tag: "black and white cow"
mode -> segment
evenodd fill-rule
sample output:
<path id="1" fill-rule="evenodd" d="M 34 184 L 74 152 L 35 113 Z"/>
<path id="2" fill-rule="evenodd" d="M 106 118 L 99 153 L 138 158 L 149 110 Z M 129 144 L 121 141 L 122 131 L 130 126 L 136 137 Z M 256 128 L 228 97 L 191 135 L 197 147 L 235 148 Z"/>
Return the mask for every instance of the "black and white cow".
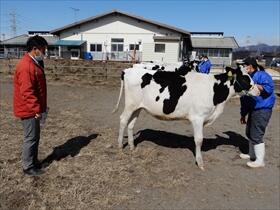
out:
<path id="1" fill-rule="evenodd" d="M 204 166 L 201 151 L 201 147 L 203 139 L 203 127 L 212 124 L 223 111 L 226 102 L 237 93 L 245 92 L 255 96 L 260 94 L 249 75 L 238 67 L 236 70 L 226 66 L 226 73 L 215 75 L 202 74 L 190 71 L 195 68 L 194 62 L 190 62 L 180 71 L 171 72 L 165 71 L 156 71 L 139 68 L 133 68 L 125 69 L 122 73 L 121 89 L 118 101 L 113 112 L 118 109 L 124 86 L 125 92 L 125 105 L 124 110 L 120 117 L 120 124 L 118 141 L 119 147 L 123 148 L 123 140 L 124 130 L 127 125 L 128 129 L 128 141 L 130 149 L 134 149 L 133 128 L 141 110 L 144 109 L 153 116 L 161 120 L 189 120 L 193 127 L 195 146 L 196 144 L 196 161 L 199 167 L 204 171 Z"/>

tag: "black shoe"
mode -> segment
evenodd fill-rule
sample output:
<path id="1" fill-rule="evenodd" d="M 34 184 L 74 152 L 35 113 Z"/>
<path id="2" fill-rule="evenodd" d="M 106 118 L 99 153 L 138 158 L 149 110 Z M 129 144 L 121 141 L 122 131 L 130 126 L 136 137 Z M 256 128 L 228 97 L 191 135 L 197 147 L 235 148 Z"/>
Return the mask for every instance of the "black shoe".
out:
<path id="1" fill-rule="evenodd" d="M 23 171 L 25 175 L 30 176 L 39 176 L 44 173 L 44 171 L 40 169 L 36 168 L 35 169 L 34 167 L 29 169 L 23 170 Z"/>
<path id="2" fill-rule="evenodd" d="M 52 162 L 42 161 L 44 162 L 40 163 L 40 169 L 44 169 L 48 167 L 51 163 Z"/>
<path id="3" fill-rule="evenodd" d="M 36 169 L 42 169 L 42 165 L 41 162 L 37 161 L 39 162 L 35 162 L 35 164 L 34 164 Z"/>

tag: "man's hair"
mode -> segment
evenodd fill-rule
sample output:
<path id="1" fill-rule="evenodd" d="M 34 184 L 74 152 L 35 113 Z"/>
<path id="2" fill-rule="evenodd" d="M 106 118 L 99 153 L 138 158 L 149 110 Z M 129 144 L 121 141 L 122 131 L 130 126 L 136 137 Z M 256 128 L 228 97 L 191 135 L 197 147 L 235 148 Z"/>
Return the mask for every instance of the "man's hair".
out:
<path id="1" fill-rule="evenodd" d="M 42 37 L 37 35 L 35 36 L 33 36 L 28 39 L 26 45 L 27 51 L 30 52 L 33 48 L 34 47 L 38 48 L 48 46 L 48 45 L 47 41 Z"/>

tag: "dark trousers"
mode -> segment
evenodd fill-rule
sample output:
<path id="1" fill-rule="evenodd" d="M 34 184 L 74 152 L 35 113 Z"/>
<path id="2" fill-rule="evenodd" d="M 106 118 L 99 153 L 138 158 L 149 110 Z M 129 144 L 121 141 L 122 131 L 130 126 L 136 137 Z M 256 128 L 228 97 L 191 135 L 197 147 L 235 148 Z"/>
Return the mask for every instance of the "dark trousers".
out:
<path id="1" fill-rule="evenodd" d="M 24 132 L 24 139 L 22 147 L 22 165 L 24 170 L 34 167 L 38 160 L 38 151 L 40 136 L 40 121 L 38 120 L 33 117 L 26 119 L 22 119 L 22 123 Z"/>
<path id="2" fill-rule="evenodd" d="M 259 110 L 255 110 L 249 113 L 249 114 L 246 127 L 246 134 L 249 139 L 249 140 L 253 145 L 257 145 L 258 144 L 263 143 L 263 137 L 265 133 L 266 128 L 270 119 L 272 112 L 272 110 L 270 109 L 261 109 Z"/>

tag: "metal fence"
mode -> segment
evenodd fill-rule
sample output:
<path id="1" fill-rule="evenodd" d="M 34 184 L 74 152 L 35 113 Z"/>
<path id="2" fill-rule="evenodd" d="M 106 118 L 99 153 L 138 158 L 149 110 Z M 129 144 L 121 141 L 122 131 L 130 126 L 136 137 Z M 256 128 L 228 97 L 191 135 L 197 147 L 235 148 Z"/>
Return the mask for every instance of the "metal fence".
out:
<path id="1" fill-rule="evenodd" d="M 90 52 L 91 55 L 93 60 L 105 60 L 122 61 L 132 61 L 141 62 L 142 60 L 142 52 L 136 51 L 137 52 L 129 51 L 125 51 L 123 52 Z"/>
<path id="2" fill-rule="evenodd" d="M 136 51 L 111 52 L 88 52 L 80 51 L 78 55 L 78 57 L 73 57 L 72 52 L 70 51 L 61 51 L 61 57 L 60 57 L 58 52 L 59 51 L 56 50 L 52 51 L 48 51 L 47 57 L 52 59 L 52 58 L 56 59 L 60 58 L 73 59 L 97 60 L 101 60 L 122 61 L 126 61 L 131 62 L 129 61 L 141 62 L 142 60 L 142 52 Z M 14 58 L 20 58 L 27 52 L 25 51 L 7 51 L 4 53 L 5 52 L 0 52 L 0 58 L 4 59 L 5 58 L 11 59 Z M 88 56 L 90 53 L 91 57 Z"/>

